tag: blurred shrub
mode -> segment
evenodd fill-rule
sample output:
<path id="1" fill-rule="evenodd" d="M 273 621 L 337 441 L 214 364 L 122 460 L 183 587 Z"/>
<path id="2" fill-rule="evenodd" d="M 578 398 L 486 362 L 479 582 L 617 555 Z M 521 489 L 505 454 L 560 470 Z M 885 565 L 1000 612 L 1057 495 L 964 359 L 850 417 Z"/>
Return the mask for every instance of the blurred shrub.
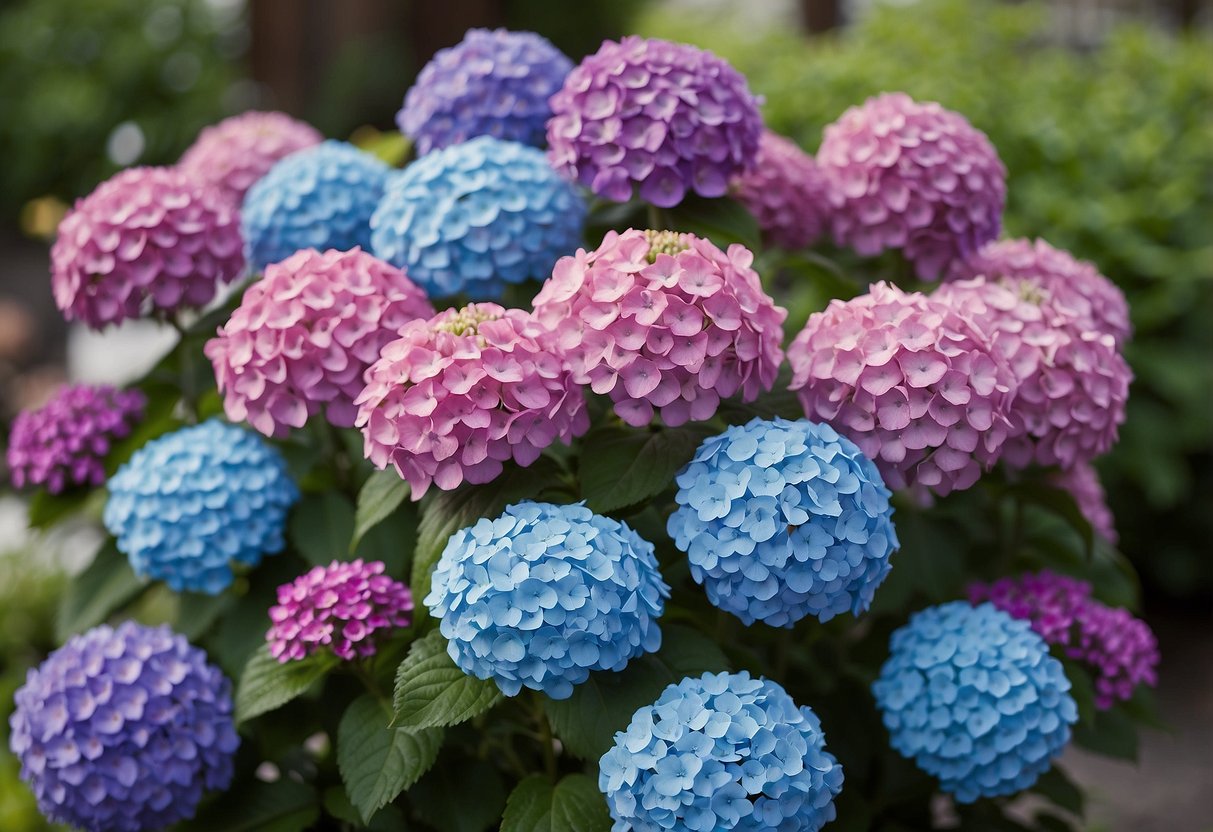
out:
<path id="1" fill-rule="evenodd" d="M 1128 355 L 1137 375 L 1120 444 L 1101 464 L 1126 551 L 1136 558 L 1154 585 L 1179 596 L 1213 587 L 1213 564 L 1201 542 L 1213 538 L 1213 514 L 1208 509 L 1213 487 L 1210 416 L 1213 405 L 1213 124 L 1213 42 L 1206 36 L 1173 37 L 1133 25 L 1122 26 L 1094 51 L 1077 52 L 1050 41 L 1046 10 L 1032 5 L 962 0 L 926 0 L 908 5 L 878 5 L 860 23 L 834 37 L 808 41 L 784 31 L 756 38 L 736 23 L 696 24 L 658 12 L 639 21 L 645 33 L 699 43 L 732 60 L 766 99 L 764 113 L 769 125 L 815 151 L 823 128 L 851 104 L 885 90 L 901 90 L 957 110 L 990 135 L 1011 173 L 1006 230 L 1011 236 L 1039 236 L 1092 262 L 1122 287 L 1131 303 L 1136 334 Z"/>

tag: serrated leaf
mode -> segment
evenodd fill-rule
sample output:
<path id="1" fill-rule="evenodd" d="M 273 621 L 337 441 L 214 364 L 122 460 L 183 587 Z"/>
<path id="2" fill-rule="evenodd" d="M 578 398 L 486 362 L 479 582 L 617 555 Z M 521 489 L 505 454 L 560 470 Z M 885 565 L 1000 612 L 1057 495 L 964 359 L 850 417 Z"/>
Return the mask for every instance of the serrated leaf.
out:
<path id="1" fill-rule="evenodd" d="M 328 650 L 300 660 L 281 663 L 269 654 L 268 647 L 262 646 L 255 651 L 248 661 L 239 680 L 235 700 L 236 720 L 238 724 L 278 708 L 303 694 L 316 682 L 338 665 L 338 658 Z"/>
<path id="2" fill-rule="evenodd" d="M 319 808 L 315 793 L 309 786 L 286 778 L 270 783 L 251 780 L 238 785 L 229 792 L 214 797 L 194 819 L 174 828 L 184 832 L 299 832 L 312 826 L 319 818 Z"/>
<path id="3" fill-rule="evenodd" d="M 356 700 L 348 707 L 339 724 L 337 739 L 337 763 L 350 801 L 360 814 L 363 823 L 368 823 L 373 815 L 419 779 L 434 764 L 442 744 L 443 733 L 442 729 L 425 729 L 415 732 L 389 727 L 392 717 L 391 709 L 373 696 L 366 695 Z"/>
<path id="4" fill-rule="evenodd" d="M 348 549 L 353 552 L 367 532 L 383 521 L 394 512 L 409 495 L 410 491 L 408 483 L 401 478 L 393 468 L 382 471 L 375 471 L 365 482 L 359 492 L 355 513 L 353 532 Z"/>
<path id="5" fill-rule="evenodd" d="M 412 730 L 458 724 L 485 712 L 500 700 L 501 693 L 493 682 L 469 676 L 457 667 L 447 652 L 447 642 L 439 631 L 435 630 L 413 643 L 408 655 L 398 668 L 393 701 L 394 716 L 393 725 Z"/>
<path id="6" fill-rule="evenodd" d="M 126 556 L 119 552 L 111 538 L 100 549 L 89 566 L 69 581 L 59 604 L 56 619 L 56 637 L 61 643 L 70 635 L 81 632 L 105 621 L 112 613 L 131 602 L 151 584 L 147 580 L 137 577 L 131 569 Z"/>
<path id="7" fill-rule="evenodd" d="M 307 560 L 314 565 L 328 566 L 334 559 L 341 559 L 348 554 L 354 527 L 354 510 L 347 498 L 336 492 L 328 491 L 323 493 L 306 495 L 296 504 L 291 513 L 288 530 L 293 547 Z"/>
<path id="8" fill-rule="evenodd" d="M 520 782 L 509 797 L 499 832 L 562 832 L 567 829 L 582 832 L 610 832 L 612 823 L 603 795 L 591 779 L 583 774 L 572 774 L 565 777 L 554 786 L 543 775 L 532 775 Z"/>
<path id="9" fill-rule="evenodd" d="M 672 486 L 674 476 L 692 457 L 701 442 L 715 431 L 704 424 L 678 428 L 660 428 L 654 431 L 614 426 L 595 429 L 585 437 L 579 472 L 583 495 L 589 508 L 597 512 L 608 512 L 642 503 Z"/>
<path id="10" fill-rule="evenodd" d="M 761 249 L 761 235 L 759 227 L 753 216 L 744 206 L 730 198 L 706 198 L 689 194 L 680 204 L 666 211 L 669 230 L 691 233 L 710 240 L 723 250 L 733 243 L 740 243 L 752 251 Z"/>

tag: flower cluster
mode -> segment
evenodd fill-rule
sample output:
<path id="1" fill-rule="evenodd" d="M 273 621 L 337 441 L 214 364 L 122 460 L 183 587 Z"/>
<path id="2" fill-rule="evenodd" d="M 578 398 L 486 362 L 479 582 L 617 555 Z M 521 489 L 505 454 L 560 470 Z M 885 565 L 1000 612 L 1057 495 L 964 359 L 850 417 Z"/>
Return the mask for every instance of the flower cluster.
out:
<path id="1" fill-rule="evenodd" d="M 689 45 L 632 36 L 617 42 L 606 40 L 597 53 L 584 59 L 568 76 L 561 90 L 550 99 L 553 115 L 546 128 L 552 166 L 607 200 L 627 202 L 637 187 L 641 199 L 660 207 L 671 207 L 681 202 L 689 190 L 709 198 L 725 195 L 731 179 L 754 163 L 762 128 L 757 99 L 750 93 L 744 77 L 725 61 L 711 53 Z"/>
<path id="2" fill-rule="evenodd" d="M 271 655 L 283 663 L 301 659 L 328 646 L 337 657 L 347 661 L 376 654 L 377 640 L 395 629 L 408 626 L 413 603 L 411 592 L 405 585 L 384 574 L 387 568 L 379 560 L 366 563 L 359 559 L 350 562 L 333 561 L 328 567 L 317 566 L 295 580 L 278 588 L 276 605 L 270 608 L 269 616 L 273 624 L 266 635 Z"/>
<path id="3" fill-rule="evenodd" d="M 875 591 L 890 570 L 889 557 L 899 544 L 891 519 L 890 494 L 874 465 L 854 444 L 826 425 L 800 421 L 754 419 L 745 426 L 734 426 L 702 443 L 691 461 L 676 478 L 678 508 L 669 519 L 668 530 L 677 547 L 688 554 L 693 579 L 704 585 L 711 603 L 738 616 L 748 625 L 759 619 L 772 626 L 790 627 L 808 614 L 824 621 L 847 611 L 857 615 L 868 608 Z"/>
<path id="4" fill-rule="evenodd" d="M 441 619 L 441 632 L 449 641 L 448 653 L 463 671 L 482 679 L 493 679 L 504 694 L 514 696 L 525 686 L 563 700 L 595 670 L 621 671 L 633 657 L 659 649 L 662 636 L 657 622 L 670 591 L 659 573 L 653 546 L 621 522 L 594 514 L 584 506 L 525 502 L 508 507 L 497 519 L 483 519 L 451 536 L 433 573 L 432 590 L 424 601 L 434 616 Z"/>
<path id="5" fill-rule="evenodd" d="M 581 195 L 549 167 L 541 151 L 521 144 L 484 136 L 428 154 L 388 180 L 386 191 L 372 218 L 370 240 L 376 255 L 404 269 L 434 297 L 464 293 L 475 299 L 499 298 L 507 285 L 547 276 L 558 258 L 575 250 L 581 239 L 586 207 Z"/>
<path id="6" fill-rule="evenodd" d="M 428 321 L 416 320 L 404 325 L 398 339 L 388 344 L 366 374 L 366 387 L 355 402 L 359 409 L 356 425 L 363 429 L 365 456 L 381 469 L 391 464 L 412 487 L 412 499 L 420 499 L 431 483 L 444 490 L 454 489 L 462 482 L 485 483 L 498 476 L 509 458 L 524 466 L 533 463 L 544 449 L 559 439 L 566 444 L 590 428 L 583 393 L 551 347 L 552 335 L 526 313 L 486 303 L 444 311 Z"/>
<path id="7" fill-rule="evenodd" d="M 176 169 L 144 167 L 127 169 L 104 182 L 72 208 L 61 221 L 51 253 L 51 274 L 54 299 L 67 320 L 78 320 L 95 329 L 153 313 L 171 314 L 182 308 L 201 308 L 214 299 L 220 287 L 243 275 L 244 261 L 238 213 L 220 193 Z"/>
<path id="8" fill-rule="evenodd" d="M 250 187 L 270 170 L 279 159 L 322 142 L 324 137 L 314 128 L 281 112 L 249 111 L 204 128 L 195 141 L 184 153 L 178 163 L 180 170 L 217 188 L 238 208 Z"/>
<path id="9" fill-rule="evenodd" d="M 8 442 L 6 457 L 14 487 L 43 486 L 53 495 L 75 486 L 101 486 L 106 476 L 104 462 L 115 440 L 127 436 L 142 417 L 147 400 L 139 390 L 118 390 L 109 386 L 71 385 L 60 389 L 48 403 L 37 409 L 20 413 L 14 421 Z"/>
<path id="10" fill-rule="evenodd" d="M 458 45 L 440 50 L 422 69 L 396 117 L 400 130 L 414 141 L 420 155 L 485 135 L 538 147 L 544 145 L 546 123 L 551 114 L 549 98 L 560 89 L 573 63 L 544 37 L 531 32 L 513 32 L 505 30 L 470 29 Z"/>
<path id="11" fill-rule="evenodd" d="M 216 594 L 232 583 L 231 561 L 255 567 L 264 554 L 280 552 L 285 544 L 283 534 L 288 510 L 299 496 L 279 453 L 253 433 L 213 419 L 198 425 L 184 428 L 147 443 L 108 481 L 109 496 L 102 519 L 136 573 L 165 581 L 173 591 L 193 591 Z"/>
<path id="12" fill-rule="evenodd" d="M 863 256 L 872 256 L 887 250 L 901 250 L 923 280 L 937 280 L 954 262 L 965 259 L 999 235 L 1006 194 L 1006 170 L 987 137 L 959 115 L 932 102 L 918 103 L 903 93 L 888 93 L 867 100 L 863 105 L 849 108 L 837 121 L 826 127 L 816 159 L 830 182 L 832 232 L 838 245 L 850 247 Z"/>
<path id="13" fill-rule="evenodd" d="M 264 435 L 282 437 L 323 409 L 328 422 L 339 427 L 352 427 L 357 413 L 353 403 L 364 387 L 363 374 L 406 322 L 435 314 L 421 290 L 401 271 L 356 248 L 348 252 L 304 250 L 266 268 L 265 275 L 246 291 L 240 304 L 215 338 L 206 344 L 205 354 L 212 362 L 228 418 L 235 422 L 246 420 Z"/>
<path id="14" fill-rule="evenodd" d="M 848 301 L 833 300 L 825 311 L 813 314 L 787 350 L 793 372 L 793 385 L 810 419 L 828 421 L 857 444 L 877 465 L 891 488 L 919 485 L 942 495 L 972 486 L 985 466 L 994 464 L 1010 431 L 1007 412 L 1014 390 L 1013 374 L 982 332 L 949 306 L 919 293 L 907 293 L 885 283 L 876 283 L 865 294 Z"/>
<path id="15" fill-rule="evenodd" d="M 1060 646 L 1066 657 L 1082 662 L 1095 673 L 1096 707 L 1106 710 L 1118 700 L 1130 700 L 1138 685 L 1157 685 L 1158 646 L 1156 638 L 1147 624 L 1124 609 L 1108 607 L 1092 597 L 1092 586 L 1087 582 L 1045 571 L 1035 574 L 1026 574 L 1013 578 L 1003 578 L 991 584 L 973 584 L 968 590 L 972 603 L 987 601 L 1017 619 L 1024 619 L 1049 644 Z"/>
<path id="16" fill-rule="evenodd" d="M 721 399 L 740 393 L 746 402 L 773 386 L 782 359 L 782 325 L 787 313 L 766 294 L 752 265 L 753 254 L 741 245 L 731 245 L 726 254 L 710 242 L 685 233 L 631 230 L 621 235 L 611 230 L 596 250 L 561 259 L 534 301 L 536 315 L 556 331 L 561 349 L 567 354 L 576 381 L 612 398 L 618 415 L 631 426 L 646 425 L 658 408 L 666 425 L 712 418 Z"/>
<path id="17" fill-rule="evenodd" d="M 791 140 L 767 130 L 763 132 L 754 164 L 733 181 L 732 190 L 740 202 L 753 214 L 766 239 L 775 245 L 790 250 L 803 248 L 812 244 L 823 234 L 830 211 L 830 206 L 827 180 L 814 159 Z"/>
<path id="18" fill-rule="evenodd" d="M 837 816 L 833 800 L 842 790 L 843 772 L 835 757 L 827 751 L 819 719 L 808 706 L 799 707 L 779 684 L 743 673 L 709 673 L 668 686 L 654 704 L 637 710 L 626 730 L 616 733 L 614 746 L 600 759 L 599 787 L 605 795 L 617 831 L 656 832 L 673 829 L 706 832 L 816 832 Z"/>
<path id="19" fill-rule="evenodd" d="M 1106 501 L 1105 493 L 1096 470 L 1090 463 L 1081 462 L 1068 469 L 1056 472 L 1051 477 L 1052 483 L 1057 487 L 1069 492 L 1074 499 L 1082 515 L 1092 527 L 1096 535 L 1114 546 L 1118 543 L 1118 535 L 1115 525 L 1115 519 Z"/>
<path id="20" fill-rule="evenodd" d="M 21 778 L 30 784 L 45 818 L 91 832 L 141 832 L 165 828 L 193 816 L 205 790 L 227 789 L 233 774 L 233 756 L 240 742 L 233 723 L 230 683 L 218 668 L 207 663 L 205 653 L 165 627 L 148 627 L 128 621 L 115 628 L 103 625 L 70 639 L 27 675 L 25 684 L 16 692 L 10 746 L 21 765 Z"/>
<path id="21" fill-rule="evenodd" d="M 1049 655 L 1048 646 L 1028 625 L 987 603 L 976 607 L 959 600 L 914 613 L 909 623 L 892 634 L 889 657 L 872 689 L 895 750 L 941 781 L 941 789 L 965 804 L 982 797 L 1009 795 L 1031 786 L 1048 768 L 1070 739 L 1070 726 L 1077 721 L 1077 708 L 1060 661 Z"/>
<path id="22" fill-rule="evenodd" d="M 291 154 L 275 163 L 268 173 L 253 184 L 245 195 L 241 212 L 241 222 L 249 264 L 256 271 L 283 259 L 304 248 L 349 250 L 355 247 L 370 248 L 370 219 L 382 195 L 390 169 L 385 163 L 347 143 L 330 140 Z"/>

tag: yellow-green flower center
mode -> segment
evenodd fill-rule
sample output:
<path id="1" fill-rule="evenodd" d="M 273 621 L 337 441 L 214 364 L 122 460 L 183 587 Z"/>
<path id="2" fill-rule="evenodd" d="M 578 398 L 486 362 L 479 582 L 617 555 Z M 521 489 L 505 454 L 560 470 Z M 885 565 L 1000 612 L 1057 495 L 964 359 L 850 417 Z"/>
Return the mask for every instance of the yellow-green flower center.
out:
<path id="1" fill-rule="evenodd" d="M 690 248 L 686 234 L 670 231 L 660 231 L 648 229 L 644 232 L 649 248 L 647 259 L 650 264 L 655 263 L 657 256 L 661 254 L 675 255 Z"/>
<path id="2" fill-rule="evenodd" d="M 497 319 L 500 315 L 485 309 L 481 305 L 471 304 L 460 309 L 452 315 L 441 322 L 434 324 L 433 329 L 437 331 L 447 332 L 459 336 L 474 336 L 478 334 L 478 326 L 484 322 Z"/>

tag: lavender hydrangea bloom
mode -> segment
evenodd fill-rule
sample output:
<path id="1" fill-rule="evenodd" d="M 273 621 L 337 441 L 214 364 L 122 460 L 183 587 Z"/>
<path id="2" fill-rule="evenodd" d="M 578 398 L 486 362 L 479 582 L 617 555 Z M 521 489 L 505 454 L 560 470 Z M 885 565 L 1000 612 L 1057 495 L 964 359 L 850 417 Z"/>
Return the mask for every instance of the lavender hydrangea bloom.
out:
<path id="1" fill-rule="evenodd" d="M 482 679 L 492 678 L 506 696 L 516 696 L 523 686 L 542 691 L 554 699 L 564 699 L 595 670 L 621 671 L 633 657 L 659 649 L 662 636 L 657 622 L 670 591 L 659 573 L 653 546 L 619 521 L 594 514 L 583 505 L 557 505 L 527 501 L 508 507 L 499 518 L 481 520 L 451 536 L 433 573 L 432 590 L 423 601 L 441 622 L 441 632 L 449 641 L 448 654 L 464 672 Z"/>
<path id="2" fill-rule="evenodd" d="M 458 45 L 438 51 L 422 69 L 396 117 L 401 132 L 413 139 L 419 155 L 485 135 L 538 147 L 544 144 L 546 123 L 551 114 L 549 98 L 559 90 L 573 63 L 544 37 L 531 32 L 471 29 Z"/>
<path id="3" fill-rule="evenodd" d="M 808 614 L 824 621 L 847 611 L 857 615 L 868 608 L 875 591 L 890 570 L 889 557 L 899 544 L 891 518 L 890 494 L 874 464 L 850 441 L 826 425 L 807 421 L 754 419 L 744 426 L 734 426 L 702 443 L 689 465 L 677 476 L 677 509 L 670 517 L 667 528 L 677 547 L 688 554 L 693 579 L 704 585 L 711 603 L 738 616 L 747 626 L 758 619 L 772 626 L 790 627 Z"/>
<path id="4" fill-rule="evenodd" d="M 599 789 L 605 794 L 616 832 L 660 832 L 674 829 L 707 832 L 816 832 L 837 816 L 833 800 L 842 790 L 843 772 L 835 757 L 827 751 L 819 719 L 808 706 L 799 707 L 780 685 L 765 679 L 754 679 L 746 672 L 707 674 L 668 686 L 654 705 L 638 709 L 626 730 L 615 734 L 615 744 L 600 760 Z"/>
<path id="5" fill-rule="evenodd" d="M 234 578 L 230 562 L 256 566 L 264 554 L 280 552 L 285 544 L 283 534 L 288 511 L 299 495 L 277 450 L 249 431 L 213 419 L 166 435 L 146 444 L 110 479 L 103 521 L 136 573 L 165 581 L 173 591 L 193 591 L 216 594 L 226 588 Z"/>
<path id="6" fill-rule="evenodd" d="M 804 248 L 815 242 L 824 232 L 830 211 L 829 188 L 827 180 L 814 158 L 789 139 L 766 129 L 762 135 L 754 165 L 733 180 L 732 189 L 738 200 L 753 214 L 767 241 L 788 250 Z"/>
<path id="7" fill-rule="evenodd" d="M 161 829 L 193 816 L 204 791 L 227 789 L 233 774 L 233 756 L 240 742 L 233 723 L 230 683 L 217 667 L 207 663 L 205 653 L 168 629 L 126 622 L 115 628 L 103 625 L 73 637 L 27 675 L 25 684 L 16 692 L 10 747 L 21 763 L 21 776 L 30 786 L 46 819 L 92 832 L 138 832 Z"/>
<path id="8" fill-rule="evenodd" d="M 1049 654 L 1048 645 L 1030 626 L 987 603 L 974 607 L 961 600 L 932 607 L 912 615 L 910 622 L 893 633 L 889 657 L 872 688 L 894 749 L 940 780 L 942 790 L 965 804 L 982 797 L 1008 796 L 1031 786 L 1049 767 L 1068 742 L 1078 715 L 1061 663 Z"/>
<path id="9" fill-rule="evenodd" d="M 1107 503 L 1105 493 L 1096 470 L 1090 463 L 1081 462 L 1068 469 L 1056 472 L 1051 477 L 1052 484 L 1069 492 L 1075 500 L 1082 515 L 1091 525 L 1095 534 L 1114 546 L 1119 542 L 1113 513 Z"/>

